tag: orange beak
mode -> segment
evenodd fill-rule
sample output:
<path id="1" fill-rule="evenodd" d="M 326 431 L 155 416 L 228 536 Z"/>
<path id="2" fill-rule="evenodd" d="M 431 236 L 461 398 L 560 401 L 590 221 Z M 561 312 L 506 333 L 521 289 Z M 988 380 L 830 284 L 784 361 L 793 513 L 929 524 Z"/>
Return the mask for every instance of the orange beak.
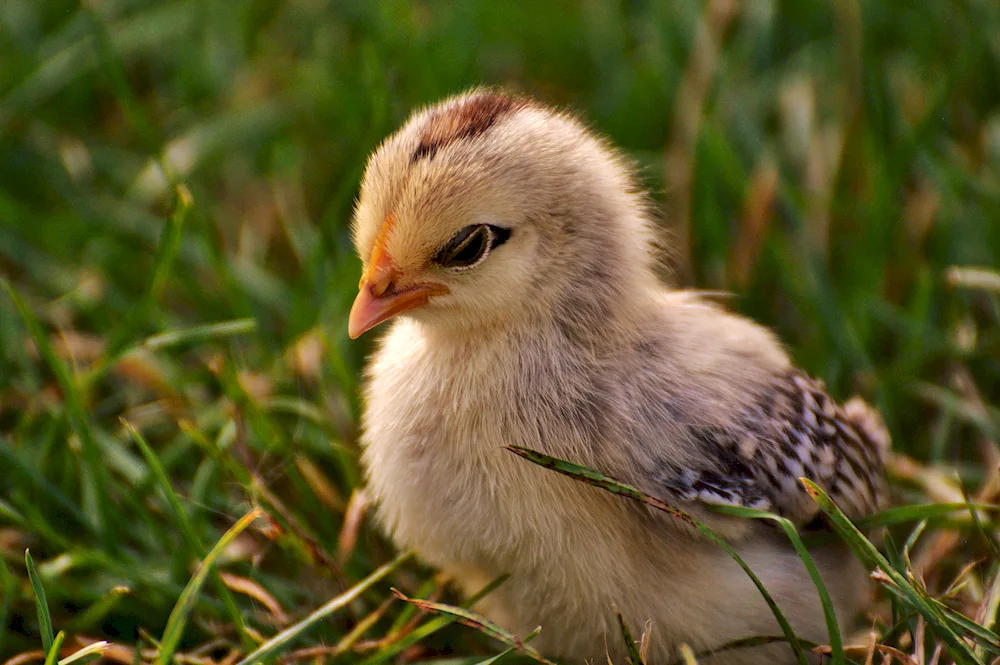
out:
<path id="1" fill-rule="evenodd" d="M 441 295 L 448 292 L 448 288 L 440 284 L 428 283 L 419 283 L 398 289 L 400 274 L 395 267 L 390 256 L 385 252 L 379 242 L 374 248 L 366 271 L 362 277 L 359 287 L 359 293 L 354 302 L 349 316 L 348 331 L 350 338 L 355 339 L 380 323 L 400 313 L 425 305 L 433 295 Z"/>

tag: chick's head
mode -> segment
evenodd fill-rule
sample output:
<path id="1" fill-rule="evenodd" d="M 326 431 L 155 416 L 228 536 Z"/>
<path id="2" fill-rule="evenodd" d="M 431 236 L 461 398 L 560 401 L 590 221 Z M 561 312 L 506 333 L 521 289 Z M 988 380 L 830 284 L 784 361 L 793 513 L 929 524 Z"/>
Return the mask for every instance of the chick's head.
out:
<path id="1" fill-rule="evenodd" d="M 650 232 L 641 200 L 621 159 L 577 121 L 531 101 L 494 91 L 476 90 L 418 112 L 376 150 L 368 163 L 352 223 L 355 245 L 364 264 L 358 295 L 350 314 L 349 333 L 353 339 L 385 320 L 402 313 L 432 325 L 442 323 L 455 330 L 524 318 L 554 306 L 554 299 L 574 289 L 608 289 L 627 273 L 641 273 L 648 269 Z"/>

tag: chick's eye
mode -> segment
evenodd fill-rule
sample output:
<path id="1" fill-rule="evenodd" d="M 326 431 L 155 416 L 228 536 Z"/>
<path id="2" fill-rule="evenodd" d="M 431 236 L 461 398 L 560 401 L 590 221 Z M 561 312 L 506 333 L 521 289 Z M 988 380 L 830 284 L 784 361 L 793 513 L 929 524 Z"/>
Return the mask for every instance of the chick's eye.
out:
<path id="1" fill-rule="evenodd" d="M 468 226 L 456 233 L 441 249 L 435 256 L 434 261 L 442 266 L 454 269 L 468 269 L 474 267 L 483 261 L 487 257 L 491 250 L 503 243 L 509 236 L 509 230 L 485 224 Z"/>

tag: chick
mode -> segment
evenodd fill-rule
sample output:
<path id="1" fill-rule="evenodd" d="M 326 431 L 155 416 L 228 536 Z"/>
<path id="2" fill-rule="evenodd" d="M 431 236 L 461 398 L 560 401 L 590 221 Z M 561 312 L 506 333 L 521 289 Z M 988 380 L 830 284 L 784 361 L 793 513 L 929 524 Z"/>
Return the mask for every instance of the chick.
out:
<path id="1" fill-rule="evenodd" d="M 367 478 L 381 522 L 400 547 L 411 548 L 471 592 L 503 573 L 511 577 L 477 609 L 522 637 L 541 625 L 536 643 L 543 652 L 575 662 L 626 662 L 615 608 L 635 632 L 646 631 L 649 663 L 673 662 L 682 643 L 707 651 L 743 637 L 782 634 L 753 582 L 723 550 L 675 519 L 523 461 L 503 448 L 512 443 L 589 466 L 698 516 L 727 538 L 767 587 L 800 637 L 822 643 L 828 636 L 814 585 L 784 535 L 762 522 L 720 516 L 706 504 L 747 506 L 774 511 L 805 527 L 817 521 L 817 508 L 796 480 L 803 475 L 819 483 L 852 518 L 875 511 L 885 495 L 881 456 L 889 441 L 879 416 L 858 399 L 842 408 L 827 396 L 822 385 L 794 368 L 772 333 L 689 292 L 668 290 L 655 275 L 654 227 L 647 204 L 625 159 L 573 118 L 525 98 L 493 90 L 475 90 L 418 112 L 371 156 L 361 187 L 352 230 L 365 269 L 348 324 L 352 339 L 393 316 L 367 371 L 362 441 Z M 843 622 L 852 619 L 863 594 L 865 573 L 843 546 L 830 539 L 812 552 Z M 701 662 L 738 664 L 795 662 L 786 644 L 730 651 Z"/>

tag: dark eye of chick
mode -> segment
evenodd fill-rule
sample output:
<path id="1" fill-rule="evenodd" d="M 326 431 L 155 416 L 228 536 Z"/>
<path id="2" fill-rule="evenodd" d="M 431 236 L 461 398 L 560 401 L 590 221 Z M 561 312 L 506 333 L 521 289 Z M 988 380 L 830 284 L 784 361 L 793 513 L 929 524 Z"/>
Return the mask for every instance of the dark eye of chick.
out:
<path id="1" fill-rule="evenodd" d="M 493 249 L 501 245 L 509 239 L 511 233 L 509 229 L 492 225 L 482 224 L 467 226 L 454 235 L 439 251 L 434 258 L 434 262 L 442 266 L 454 269 L 468 269 L 474 267 L 483 261 Z"/>

